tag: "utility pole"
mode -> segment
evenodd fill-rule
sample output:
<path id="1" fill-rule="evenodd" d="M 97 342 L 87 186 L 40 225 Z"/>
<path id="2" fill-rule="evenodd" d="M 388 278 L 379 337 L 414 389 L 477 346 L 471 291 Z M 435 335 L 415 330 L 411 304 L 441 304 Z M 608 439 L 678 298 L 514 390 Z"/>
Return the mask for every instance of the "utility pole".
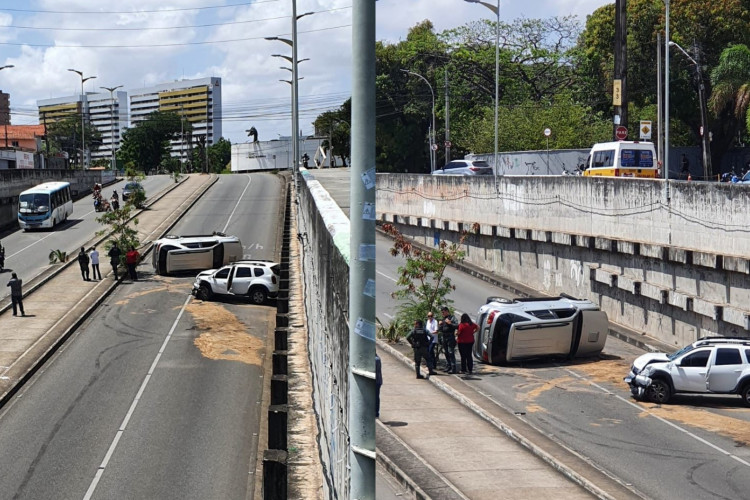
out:
<path id="1" fill-rule="evenodd" d="M 657 32 L 657 105 L 657 162 L 659 168 L 663 168 L 664 149 L 663 136 L 663 97 L 661 55 L 662 57 L 661 32 Z"/>
<path id="2" fill-rule="evenodd" d="M 349 498 L 361 500 L 375 499 L 375 334 L 375 181 L 375 66 L 375 21 L 376 17 L 375 0 L 354 0 L 352 12 L 352 54 L 354 62 L 352 73 L 352 104 L 350 198 L 349 355 L 349 394 L 348 411 L 350 487 Z"/>
<path id="3" fill-rule="evenodd" d="M 451 160 L 451 153 L 450 132 L 449 121 L 450 117 L 449 96 L 448 74 L 447 67 L 444 74 L 445 80 L 445 130 L 445 154 L 444 165 L 449 163 Z"/>
<path id="4" fill-rule="evenodd" d="M 613 126 L 613 139 L 616 140 L 615 131 L 618 125 L 628 127 L 627 73 L 627 45 L 626 41 L 627 33 L 626 12 L 627 0 L 616 0 L 615 5 L 615 47 L 614 76 L 615 80 L 614 87 L 614 98 L 613 103 L 615 107 L 615 118 Z"/>
<path id="5" fill-rule="evenodd" d="M 710 140 L 710 133 L 708 129 L 708 118 L 705 85 L 700 60 L 700 55 L 697 44 L 694 40 L 694 49 L 696 74 L 698 81 L 699 102 L 701 118 L 701 135 L 704 173 L 703 174 L 703 180 L 707 182 L 712 174 L 712 164 Z"/>

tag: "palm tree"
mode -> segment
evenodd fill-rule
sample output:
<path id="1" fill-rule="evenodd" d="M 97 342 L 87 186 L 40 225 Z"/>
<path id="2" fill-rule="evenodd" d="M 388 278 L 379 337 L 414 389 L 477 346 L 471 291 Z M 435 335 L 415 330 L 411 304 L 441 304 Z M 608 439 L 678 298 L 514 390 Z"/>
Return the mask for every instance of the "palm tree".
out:
<path id="1" fill-rule="evenodd" d="M 750 134 L 750 117 L 747 112 L 750 104 L 750 49 L 745 45 L 739 44 L 728 47 L 722 51 L 718 65 L 711 71 L 711 81 L 713 88 L 709 103 L 712 112 L 717 116 L 725 112 L 730 112 L 739 121 L 744 121 L 747 130 Z"/>

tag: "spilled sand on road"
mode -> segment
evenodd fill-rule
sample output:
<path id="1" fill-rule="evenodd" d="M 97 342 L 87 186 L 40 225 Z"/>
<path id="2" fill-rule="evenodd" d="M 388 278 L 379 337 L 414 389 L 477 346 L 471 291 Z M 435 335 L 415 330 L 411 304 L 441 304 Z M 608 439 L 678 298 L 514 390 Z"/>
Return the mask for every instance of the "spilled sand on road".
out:
<path id="1" fill-rule="evenodd" d="M 130 300 L 155 293 L 163 292 L 178 293 L 185 293 L 187 286 L 184 281 L 179 281 L 172 278 L 159 276 L 154 276 L 154 281 L 160 282 L 160 285 L 130 293 L 123 299 L 114 303 L 117 305 L 124 305 L 128 304 Z"/>
<path id="2" fill-rule="evenodd" d="M 633 399 L 632 401 L 645 409 L 639 416 L 644 417 L 651 415 L 699 428 L 709 432 L 716 433 L 729 437 L 741 446 L 750 445 L 750 427 L 745 420 L 707 411 L 703 409 L 684 405 L 657 405 L 647 402 L 639 402 Z M 607 383 L 622 387 L 626 385 L 623 379 L 629 368 L 629 364 L 622 359 L 604 359 L 597 362 L 577 364 L 569 367 L 574 371 L 581 372 L 598 383 Z"/>
<path id="3" fill-rule="evenodd" d="M 244 324 L 221 304 L 197 301 L 189 304 L 186 309 L 191 315 L 196 324 L 197 329 L 202 332 L 199 337 L 195 339 L 194 343 L 203 356 L 210 359 L 236 361 L 260 366 L 262 361 L 261 354 L 264 347 L 264 341 L 253 335 L 253 329 Z M 258 328 L 266 328 L 268 324 L 267 318 L 259 314 Z"/>

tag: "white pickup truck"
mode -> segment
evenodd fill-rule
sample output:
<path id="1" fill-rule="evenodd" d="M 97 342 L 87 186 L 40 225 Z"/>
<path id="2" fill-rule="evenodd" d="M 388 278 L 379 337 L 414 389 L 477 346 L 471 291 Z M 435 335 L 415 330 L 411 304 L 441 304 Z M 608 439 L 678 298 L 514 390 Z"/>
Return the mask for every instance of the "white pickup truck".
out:
<path id="1" fill-rule="evenodd" d="M 657 403 L 667 403 L 675 393 L 697 393 L 736 394 L 740 395 L 745 405 L 750 406 L 750 339 L 737 337 L 706 337 L 695 342 L 672 354 L 658 353 L 648 353 L 636 358 L 628 375 L 624 380 L 628 384 L 635 399 L 647 399 Z"/>

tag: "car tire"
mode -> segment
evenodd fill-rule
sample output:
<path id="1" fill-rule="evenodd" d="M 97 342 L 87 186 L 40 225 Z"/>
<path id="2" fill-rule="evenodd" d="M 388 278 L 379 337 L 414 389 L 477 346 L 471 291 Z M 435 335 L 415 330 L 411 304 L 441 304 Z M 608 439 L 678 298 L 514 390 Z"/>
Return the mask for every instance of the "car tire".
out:
<path id="1" fill-rule="evenodd" d="M 750 406 L 750 382 L 749 382 L 744 385 L 740 392 L 743 402 L 746 406 Z"/>
<path id="2" fill-rule="evenodd" d="M 255 287 L 251 287 L 248 292 L 248 296 L 250 300 L 253 304 L 259 305 L 264 304 L 267 298 L 267 291 L 262 287 L 257 286 Z"/>
<path id="3" fill-rule="evenodd" d="M 212 296 L 212 291 L 209 285 L 205 284 L 202 284 L 199 289 L 197 293 L 197 298 L 201 300 L 206 301 L 210 300 Z"/>
<path id="4" fill-rule="evenodd" d="M 648 399 L 653 402 L 659 404 L 665 404 L 671 399 L 672 392 L 670 384 L 665 379 L 654 379 L 648 388 L 647 393 Z"/>

